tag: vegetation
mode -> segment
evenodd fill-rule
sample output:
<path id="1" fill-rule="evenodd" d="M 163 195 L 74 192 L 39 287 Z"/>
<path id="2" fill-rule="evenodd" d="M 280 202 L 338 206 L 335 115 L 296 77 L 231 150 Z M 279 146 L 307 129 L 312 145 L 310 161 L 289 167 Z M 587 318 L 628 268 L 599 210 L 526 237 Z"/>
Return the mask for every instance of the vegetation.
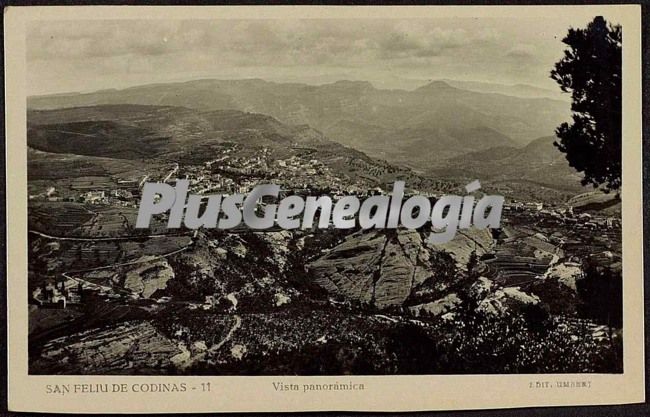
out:
<path id="1" fill-rule="evenodd" d="M 623 319 L 623 298 L 622 277 L 620 271 L 615 271 L 611 268 L 607 266 L 601 266 L 592 261 L 585 261 L 583 278 L 576 281 L 576 285 L 578 293 L 582 300 L 581 309 L 582 315 L 589 318 L 612 327 L 621 328 Z"/>
<path id="2" fill-rule="evenodd" d="M 622 30 L 620 25 L 609 25 L 602 16 L 598 16 L 584 29 L 570 29 L 563 41 L 569 48 L 564 53 L 564 57 L 555 64 L 555 68 L 551 72 L 551 77 L 559 84 L 562 91 L 571 93 L 572 100 L 573 122 L 560 124 L 556 131 L 559 141 L 554 144 L 564 153 L 571 166 L 584 175 L 582 181 L 583 185 L 591 184 L 595 187 L 603 185 L 606 191 L 619 189 L 621 182 L 621 131 L 622 127 L 621 110 L 621 92 Z"/>

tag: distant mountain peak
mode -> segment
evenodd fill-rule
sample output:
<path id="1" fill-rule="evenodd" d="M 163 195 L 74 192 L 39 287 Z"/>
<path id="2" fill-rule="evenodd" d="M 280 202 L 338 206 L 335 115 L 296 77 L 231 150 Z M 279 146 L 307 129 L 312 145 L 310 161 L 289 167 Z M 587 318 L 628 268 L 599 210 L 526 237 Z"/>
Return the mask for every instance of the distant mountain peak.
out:
<path id="1" fill-rule="evenodd" d="M 428 91 L 457 91 L 457 88 L 453 87 L 448 83 L 444 81 L 440 80 L 435 80 L 416 89 L 415 91 L 425 92 Z"/>

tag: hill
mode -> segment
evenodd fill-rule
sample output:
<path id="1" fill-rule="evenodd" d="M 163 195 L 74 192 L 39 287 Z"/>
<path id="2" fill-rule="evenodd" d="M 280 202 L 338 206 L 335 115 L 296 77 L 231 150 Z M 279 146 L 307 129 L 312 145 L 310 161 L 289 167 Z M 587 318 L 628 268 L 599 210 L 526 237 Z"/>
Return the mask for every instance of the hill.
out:
<path id="1" fill-rule="evenodd" d="M 620 196 L 613 192 L 609 193 L 605 193 L 599 190 L 597 190 L 577 195 L 568 201 L 568 204 L 572 206 L 576 212 L 583 212 L 588 211 L 598 212 L 601 214 L 620 215 L 621 207 L 621 203 Z"/>
<path id="2" fill-rule="evenodd" d="M 180 107 L 132 105 L 102 105 L 96 106 L 68 108 L 55 110 L 28 110 L 28 146 L 34 149 L 47 152 L 129 159 L 138 159 L 182 151 L 187 144 L 197 147 L 213 142 L 243 142 L 252 146 L 322 145 L 330 142 L 320 133 L 306 126 L 288 126 L 269 116 L 232 110 L 199 111 Z"/>
<path id="3" fill-rule="evenodd" d="M 362 189 L 391 184 L 398 178 L 424 190 L 446 190 L 459 185 L 436 178 L 425 178 L 412 171 L 369 156 L 362 152 L 332 141 L 320 132 L 305 125 L 287 125 L 268 115 L 230 110 L 201 111 L 179 107 L 134 105 L 101 105 L 51 110 L 28 110 L 28 146 L 30 150 L 29 173 L 31 180 L 82 176 L 106 176 L 141 180 L 145 174 L 164 177 L 175 163 L 182 165 L 199 165 L 223 156 L 226 150 L 238 149 L 232 154 L 247 160 L 260 156 L 261 151 L 271 160 L 286 159 L 295 156 L 307 163 L 316 160 L 328 167 L 326 171 L 350 183 L 363 184 Z M 329 187 L 332 180 L 325 171 L 311 178 L 309 183 L 316 187 Z"/>
<path id="4" fill-rule="evenodd" d="M 529 98 L 547 98 L 566 101 L 569 100 L 569 96 L 561 93 L 560 89 L 554 90 L 547 89 L 525 84 L 518 84 L 510 85 L 494 83 L 471 81 L 464 81 L 445 79 L 443 81 L 454 87 L 477 92 L 502 94 L 516 97 Z"/>
<path id="5" fill-rule="evenodd" d="M 465 154 L 448 160 L 445 166 L 430 170 L 433 175 L 450 177 L 459 179 L 470 180 L 478 178 L 483 182 L 492 184 L 498 187 L 513 188 L 513 187 L 534 188 L 541 192 L 547 187 L 562 192 L 562 198 L 568 198 L 576 194 L 584 192 L 588 189 L 580 184 L 580 174 L 570 167 L 564 156 L 552 143 L 557 139 L 551 136 L 536 139 L 524 147 L 500 146 Z M 540 199 L 539 194 L 533 198 Z M 552 198 L 560 197 L 554 194 Z"/>

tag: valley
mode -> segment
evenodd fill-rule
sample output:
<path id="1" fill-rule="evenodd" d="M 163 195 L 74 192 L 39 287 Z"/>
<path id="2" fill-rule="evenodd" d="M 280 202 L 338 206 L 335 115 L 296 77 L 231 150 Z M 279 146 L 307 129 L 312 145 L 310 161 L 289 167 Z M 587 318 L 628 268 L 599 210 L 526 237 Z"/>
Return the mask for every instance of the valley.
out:
<path id="1" fill-rule="evenodd" d="M 621 252 L 620 202 L 616 196 L 590 195 L 553 145 L 548 131 L 564 113 L 548 99 L 531 99 L 465 91 L 437 81 L 414 91 L 378 90 L 366 83 L 340 82 L 325 86 L 281 85 L 258 80 L 226 81 L 209 80 L 76 95 L 31 98 L 28 128 L 30 374 L 78 374 L 305 375 L 542 372 L 620 372 L 622 364 L 610 359 L 621 354 L 621 325 L 608 323 L 585 307 L 592 301 L 582 291 L 587 265 L 620 274 Z M 395 180 L 406 181 L 406 195 L 423 195 L 433 201 L 445 194 L 464 194 L 464 185 L 478 178 L 484 184 L 481 192 L 503 194 L 506 200 L 501 230 L 460 230 L 454 241 L 439 246 L 426 244 L 430 223 L 418 230 L 307 229 L 254 232 L 249 230 L 167 229 L 165 215 L 155 216 L 148 230 L 134 228 L 143 182 L 170 182 L 187 178 L 192 194 L 246 193 L 261 182 L 279 184 L 283 195 L 367 196 L 387 193 Z M 525 112 L 549 115 L 528 126 L 520 126 Z M 505 337 L 510 354 L 502 354 Z M 582 352 L 562 356 L 556 352 Z"/>

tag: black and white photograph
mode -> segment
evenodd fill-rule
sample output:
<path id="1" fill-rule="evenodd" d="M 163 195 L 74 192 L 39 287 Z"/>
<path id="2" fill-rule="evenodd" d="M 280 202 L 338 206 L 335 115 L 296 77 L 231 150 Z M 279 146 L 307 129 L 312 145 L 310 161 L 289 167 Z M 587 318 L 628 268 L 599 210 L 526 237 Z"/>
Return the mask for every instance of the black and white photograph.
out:
<path id="1" fill-rule="evenodd" d="M 327 390 L 364 390 L 364 384 L 345 376 L 376 375 L 577 374 L 623 374 L 626 317 L 623 313 L 622 159 L 622 54 L 625 25 L 605 14 L 558 14 L 553 17 L 525 15 L 496 17 L 356 18 L 123 19 L 29 20 L 26 29 L 27 252 L 28 366 L 29 375 L 216 376 L 343 376 Z M 273 223 L 256 229 L 242 222 L 242 199 L 262 184 L 277 186 L 275 194 L 258 199 L 251 211 Z M 477 213 L 487 197 L 497 202 L 489 228 Z M 368 201 L 390 201 L 390 214 L 380 203 L 363 214 Z M 431 239 L 440 225 L 446 226 L 445 239 Z M 284 221 L 278 206 L 294 210 Z M 225 216 L 226 204 L 241 197 Z M 156 210 L 144 214 L 144 201 Z"/>

